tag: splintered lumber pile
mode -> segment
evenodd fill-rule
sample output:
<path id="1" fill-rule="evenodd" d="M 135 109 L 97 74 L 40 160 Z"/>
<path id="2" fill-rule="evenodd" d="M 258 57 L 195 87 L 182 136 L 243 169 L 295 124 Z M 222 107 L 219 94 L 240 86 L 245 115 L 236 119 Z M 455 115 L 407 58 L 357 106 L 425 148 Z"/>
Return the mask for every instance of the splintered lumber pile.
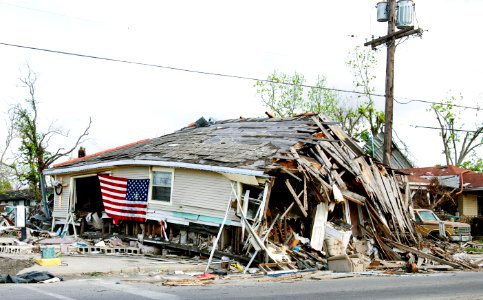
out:
<path id="1" fill-rule="evenodd" d="M 305 115 L 290 121 L 292 125 L 282 128 L 280 124 L 273 121 L 264 123 L 266 135 L 274 138 L 271 143 L 279 146 L 272 158 L 272 164 L 265 164 L 263 168 L 267 174 L 271 175 L 271 181 L 266 183 L 262 206 L 257 214 L 260 218 L 250 222 L 244 217 L 243 224 L 248 233 L 245 240 L 245 251 L 253 260 L 259 251 L 264 251 L 270 262 L 281 265 L 296 262 L 295 266 L 300 269 L 327 268 L 327 258 L 350 254 L 355 255 L 352 237 L 371 242 L 372 247 L 379 249 L 370 254 L 358 252 L 364 257 L 372 255 L 374 259 L 385 259 L 391 261 L 400 261 L 415 253 L 420 240 L 411 217 L 412 208 L 405 178 L 389 167 L 368 156 L 341 128 L 322 115 Z M 456 268 L 459 263 L 450 262 L 444 265 Z M 446 261 L 448 260 L 431 256 L 434 261 Z M 276 127 L 276 135 L 270 130 L 270 126 Z M 243 211 L 243 204 L 239 202 L 238 210 Z M 421 257 L 429 257 L 424 253 L 417 253 Z M 241 202 L 243 194 L 236 197 Z M 257 124 L 256 128 L 262 128 L 262 124 Z M 263 245 L 272 244 L 271 248 Z"/>
<path id="2" fill-rule="evenodd" d="M 399 257 L 383 242 L 382 237 L 402 243 L 417 244 L 418 240 L 409 212 L 411 203 L 403 196 L 394 171 L 366 156 L 362 149 L 349 138 L 340 128 L 321 116 L 312 116 L 311 120 L 319 129 L 312 135 L 317 138 L 318 142 L 307 143 L 301 142 L 291 147 L 289 152 L 285 154 L 284 158 L 277 161 L 282 167 L 281 172 L 289 175 L 284 182 L 296 206 L 305 218 L 309 217 L 310 210 L 319 203 L 324 203 L 328 206 L 329 212 L 333 211 L 337 203 L 350 201 L 353 205 L 345 205 L 346 222 L 351 224 L 351 214 L 358 214 L 363 211 L 364 219 L 362 223 L 352 225 L 365 227 L 364 232 L 375 238 L 383 253 L 389 258 L 394 259 Z M 317 201 L 308 201 L 309 196 Z M 293 187 L 300 186 L 298 190 Z"/>

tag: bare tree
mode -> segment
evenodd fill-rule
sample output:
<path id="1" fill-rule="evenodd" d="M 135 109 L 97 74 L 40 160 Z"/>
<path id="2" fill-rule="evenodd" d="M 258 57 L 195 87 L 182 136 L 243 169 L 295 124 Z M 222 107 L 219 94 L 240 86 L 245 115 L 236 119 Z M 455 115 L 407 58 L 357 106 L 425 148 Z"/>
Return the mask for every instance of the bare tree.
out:
<path id="1" fill-rule="evenodd" d="M 53 124 L 50 125 L 46 132 L 42 132 L 38 125 L 38 115 L 37 102 L 35 93 L 36 89 L 37 74 L 32 71 L 28 65 L 27 67 L 28 71 L 25 77 L 20 78 L 21 83 L 28 89 L 28 96 L 25 101 L 26 105 L 17 104 L 9 110 L 10 119 L 12 123 L 10 135 L 11 139 L 16 138 L 21 142 L 17 153 L 12 163 L 7 164 L 15 173 L 17 180 L 28 185 L 36 194 L 40 198 L 40 182 L 43 170 L 47 168 L 56 160 L 61 157 L 66 156 L 75 150 L 88 134 L 92 121 L 90 118 L 87 126 L 83 132 L 77 139 L 73 146 L 67 149 L 60 148 L 52 152 L 48 150 L 51 138 L 61 135 L 65 137 L 68 136 L 68 132 L 64 132 L 59 129 L 54 128 Z"/>
<path id="2" fill-rule="evenodd" d="M 456 99 L 453 95 L 451 97 L 445 100 L 442 103 L 432 104 L 431 109 L 435 114 L 440 127 L 440 134 L 443 144 L 443 152 L 445 156 L 447 165 L 453 165 L 460 166 L 464 165 L 466 158 L 471 156 L 472 152 L 483 144 L 483 123 L 476 124 L 476 129 L 473 131 L 462 130 L 463 124 L 461 121 L 460 114 L 455 108 L 454 104 Z"/>

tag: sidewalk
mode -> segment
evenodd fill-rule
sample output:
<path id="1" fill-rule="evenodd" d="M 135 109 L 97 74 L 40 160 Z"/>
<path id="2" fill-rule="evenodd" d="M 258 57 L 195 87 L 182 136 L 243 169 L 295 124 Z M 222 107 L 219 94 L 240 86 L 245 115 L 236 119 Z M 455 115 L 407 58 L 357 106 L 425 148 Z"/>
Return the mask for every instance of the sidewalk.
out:
<path id="1" fill-rule="evenodd" d="M 124 274 L 133 273 L 166 272 L 168 273 L 177 271 L 190 272 L 204 272 L 206 265 L 206 261 L 172 257 L 174 258 L 152 258 L 140 255 L 139 256 L 117 255 L 67 255 L 59 257 L 62 263 L 60 266 L 43 266 L 36 264 L 28 268 L 21 270 L 19 274 L 32 271 L 47 271 L 58 277 L 90 275 L 99 273 L 106 274 Z M 16 259 L 35 259 L 40 258 L 40 254 L 32 254 L 28 255 L 3 255 L 1 256 Z"/>

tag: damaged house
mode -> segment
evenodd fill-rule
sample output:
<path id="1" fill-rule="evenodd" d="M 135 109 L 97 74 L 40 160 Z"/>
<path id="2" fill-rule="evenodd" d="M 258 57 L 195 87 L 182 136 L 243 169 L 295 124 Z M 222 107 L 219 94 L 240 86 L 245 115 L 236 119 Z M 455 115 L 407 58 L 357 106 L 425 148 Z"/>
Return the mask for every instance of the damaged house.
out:
<path id="1" fill-rule="evenodd" d="M 142 234 L 144 240 L 162 247 L 183 249 L 205 254 L 215 244 L 216 249 L 232 257 L 249 257 L 253 252 L 266 254 L 267 262 L 279 263 L 306 259 L 323 264 L 328 257 L 361 251 L 354 241 L 362 241 L 364 250 L 390 260 L 400 259 L 400 255 L 393 250 L 393 245 L 416 245 L 419 241 L 412 220 L 408 185 L 392 170 L 367 156 L 337 125 L 321 115 L 306 114 L 301 116 L 283 119 L 270 118 L 239 119 L 219 121 L 214 124 L 203 122 L 160 137 L 135 143 L 57 164 L 43 173 L 54 177 L 55 187 L 53 226 L 61 225 L 80 234 L 93 228 L 106 234 L 115 232 L 121 235 L 135 237 Z"/>

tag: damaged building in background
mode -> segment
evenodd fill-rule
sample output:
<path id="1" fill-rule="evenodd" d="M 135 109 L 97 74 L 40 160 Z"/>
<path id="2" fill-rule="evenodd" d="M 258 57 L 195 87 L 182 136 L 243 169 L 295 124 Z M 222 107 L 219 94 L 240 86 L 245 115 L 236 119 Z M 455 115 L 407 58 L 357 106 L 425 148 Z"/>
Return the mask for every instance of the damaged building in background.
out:
<path id="1" fill-rule="evenodd" d="M 160 137 L 135 143 L 57 164 L 44 172 L 55 180 L 55 191 L 53 214 L 53 230 L 59 225 L 66 231 L 77 234 L 94 231 L 139 239 L 140 234 L 144 243 L 165 249 L 177 249 L 204 254 L 216 247 L 216 256 L 227 255 L 246 262 L 251 258 L 270 269 L 271 264 L 284 264 L 300 268 L 337 266 L 342 256 L 343 264 L 352 263 L 348 254 L 360 254 L 388 260 L 401 260 L 400 251 L 394 251 L 395 245 L 401 248 L 418 245 L 419 241 L 411 216 L 412 206 L 405 177 L 371 158 L 333 122 L 321 115 L 307 114 L 286 119 L 268 118 L 245 118 L 207 123 L 200 119 L 195 125 Z"/>

